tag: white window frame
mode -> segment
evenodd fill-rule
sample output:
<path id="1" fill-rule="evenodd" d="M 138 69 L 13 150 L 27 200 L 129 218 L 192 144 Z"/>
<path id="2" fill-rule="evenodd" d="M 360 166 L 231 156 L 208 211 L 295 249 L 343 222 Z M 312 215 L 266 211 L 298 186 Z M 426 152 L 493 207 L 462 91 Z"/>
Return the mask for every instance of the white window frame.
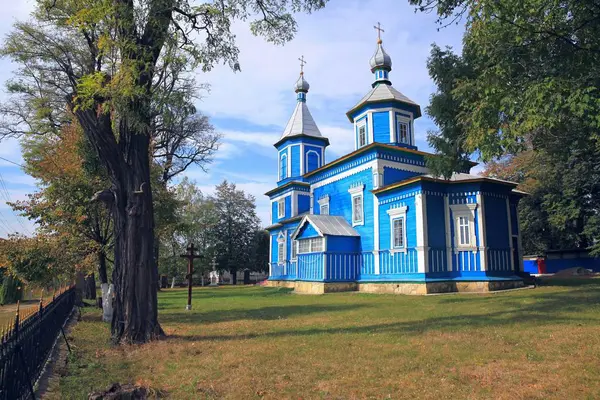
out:
<path id="1" fill-rule="evenodd" d="M 397 133 L 398 137 L 397 139 L 399 143 L 408 143 L 410 142 L 409 137 L 409 125 L 408 123 L 401 120 L 399 120 L 397 126 Z M 402 128 L 405 128 L 405 135 L 403 140 L 402 133 Z"/>
<path id="2" fill-rule="evenodd" d="M 325 244 L 324 237 L 312 237 L 314 238 L 298 239 L 297 242 L 301 242 L 304 244 L 308 243 L 308 251 L 301 251 L 301 247 L 299 243 L 298 248 L 297 254 L 305 254 L 317 252 L 324 252 L 325 250 Z M 317 243 L 320 243 L 320 249 L 316 250 L 314 250 L 314 248 Z"/>
<path id="3" fill-rule="evenodd" d="M 280 179 L 278 180 L 282 180 L 288 178 L 290 173 L 289 169 L 288 157 L 287 152 L 285 152 L 280 155 L 279 166 L 279 175 Z M 283 175 L 282 166 L 284 159 L 285 157 L 285 175 Z"/>
<path id="4" fill-rule="evenodd" d="M 402 252 L 406 253 L 407 249 L 407 239 L 406 222 L 407 206 L 402 206 L 387 210 L 390 220 L 390 252 L 394 253 L 397 252 Z M 394 241 L 394 221 L 402 218 L 403 240 L 403 247 L 396 247 Z"/>
<path id="5" fill-rule="evenodd" d="M 473 203 L 467 203 L 465 204 L 455 204 L 450 206 L 452 213 L 454 228 L 454 248 L 462 250 L 470 250 L 477 251 L 475 228 L 475 212 L 478 204 Z M 459 222 L 461 218 L 466 218 L 469 231 L 469 244 L 464 244 L 460 242 L 460 226 Z"/>
<path id="6" fill-rule="evenodd" d="M 281 232 L 278 236 L 277 242 L 278 246 L 277 245 L 278 253 L 278 261 L 277 259 L 278 264 L 284 264 L 286 260 L 286 236 L 285 234 Z"/>
<path id="7" fill-rule="evenodd" d="M 347 191 L 351 194 L 351 212 L 352 226 L 359 226 L 364 225 L 364 213 L 365 215 L 364 208 L 364 184 L 351 188 Z M 354 206 L 355 198 L 359 198 L 360 196 L 361 202 L 361 215 L 359 216 L 355 214 L 355 208 Z"/>
<path id="8" fill-rule="evenodd" d="M 328 195 L 318 200 L 319 207 L 320 209 L 319 211 L 320 215 L 330 215 L 329 201 L 329 197 Z M 324 210 L 327 210 L 327 212 L 324 212 Z"/>
<path id="9" fill-rule="evenodd" d="M 366 123 L 366 118 L 363 119 L 356 124 L 357 130 L 356 129 L 357 140 L 357 149 L 366 146 L 368 143 L 368 135 Z M 364 128 L 364 142 L 365 143 L 361 144 L 361 137 L 360 132 L 361 128 Z"/>
<path id="10" fill-rule="evenodd" d="M 297 259 L 298 249 L 298 241 L 296 240 L 292 240 L 292 247 L 291 260 L 294 261 Z"/>
<path id="11" fill-rule="evenodd" d="M 280 199 L 277 202 L 277 207 L 278 211 L 277 216 L 278 214 L 278 219 L 284 218 L 285 216 L 285 197 Z"/>

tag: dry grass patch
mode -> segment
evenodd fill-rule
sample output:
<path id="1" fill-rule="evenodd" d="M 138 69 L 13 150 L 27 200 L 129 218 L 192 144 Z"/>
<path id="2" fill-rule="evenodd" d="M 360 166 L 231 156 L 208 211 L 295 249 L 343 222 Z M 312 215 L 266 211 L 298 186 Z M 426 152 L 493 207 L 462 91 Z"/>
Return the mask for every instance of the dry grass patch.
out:
<path id="1" fill-rule="evenodd" d="M 185 312 L 186 290 L 168 290 L 159 294 L 161 322 L 169 337 L 165 340 L 146 345 L 111 348 L 108 343 L 108 326 L 98 320 L 99 312 L 86 310 L 82 320 L 72 331 L 74 352 L 70 359 L 69 375 L 59 381 L 53 391 L 59 399 L 79 399 L 114 382 L 141 384 L 174 399 L 324 398 L 329 399 L 432 398 L 515 399 L 600 398 L 600 383 L 597 378 L 600 371 L 600 280 L 576 281 L 554 281 L 551 285 L 532 290 L 496 294 L 417 297 L 347 293 L 318 296 L 295 296 L 284 289 L 253 287 L 195 289 L 193 311 Z"/>

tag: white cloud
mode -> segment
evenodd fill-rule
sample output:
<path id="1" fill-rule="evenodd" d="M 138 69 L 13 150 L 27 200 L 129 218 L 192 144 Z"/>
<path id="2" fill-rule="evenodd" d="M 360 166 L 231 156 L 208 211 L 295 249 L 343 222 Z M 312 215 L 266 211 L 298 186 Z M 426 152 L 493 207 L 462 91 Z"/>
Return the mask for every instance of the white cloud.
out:
<path id="1" fill-rule="evenodd" d="M 373 0 L 371 1 L 345 1 L 341 3 L 332 2 L 323 10 L 313 14 L 297 16 L 299 28 L 296 38 L 285 46 L 277 47 L 250 33 L 247 24 L 238 23 L 233 27 L 241 51 L 240 60 L 242 71 L 235 74 L 225 66 L 220 66 L 198 78 L 211 84 L 211 92 L 199 107 L 215 116 L 233 116 L 260 124 L 273 124 L 284 126 L 292 111 L 289 104 L 295 97 L 292 87 L 298 75 L 298 57 L 303 54 L 308 62 L 305 68 L 305 75 L 311 86 L 307 102 L 313 112 L 321 108 L 329 109 L 332 101 L 340 103 L 338 113 L 342 115 L 369 90 L 372 76 L 369 70 L 368 62 L 376 47 L 376 37 L 371 25 L 380 19 L 386 31 L 383 37 L 385 48 L 394 61 L 391 79 L 395 87 L 411 98 L 425 106 L 433 86 L 426 69 L 426 64 L 431 42 L 436 41 L 460 46 L 460 28 L 448 28 L 438 34 L 434 16 L 415 12 L 414 8 L 406 3 L 390 0 Z M 322 126 L 330 122 L 316 119 L 317 125 Z M 383 20 L 381 9 L 386 10 Z"/>
<path id="2" fill-rule="evenodd" d="M 482 175 L 482 174 L 486 167 L 485 163 L 482 163 L 482 162 L 470 169 L 470 174 L 475 175 Z"/>

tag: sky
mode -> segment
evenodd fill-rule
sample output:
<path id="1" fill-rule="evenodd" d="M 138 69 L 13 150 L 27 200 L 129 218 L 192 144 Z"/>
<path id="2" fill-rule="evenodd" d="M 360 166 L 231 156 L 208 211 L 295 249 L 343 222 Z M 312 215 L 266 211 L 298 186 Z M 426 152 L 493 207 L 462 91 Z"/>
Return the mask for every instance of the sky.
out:
<path id="1" fill-rule="evenodd" d="M 383 46 L 394 62 L 390 77 L 394 87 L 425 108 L 435 87 L 427 72 L 426 64 L 432 43 L 460 50 L 464 28 L 462 24 L 438 30 L 433 14 L 416 13 L 406 0 L 331 0 L 324 9 L 309 15 L 297 14 L 298 33 L 292 41 L 282 46 L 276 46 L 252 35 L 247 23 L 236 23 L 233 28 L 240 51 L 240 72 L 232 72 L 227 65 L 218 65 L 208 72 L 197 71 L 196 81 L 211 85 L 196 105 L 199 110 L 210 117 L 214 126 L 223 136 L 222 144 L 207 172 L 195 167 L 185 172 L 205 193 L 212 193 L 215 185 L 226 179 L 255 197 L 258 215 L 265 226 L 269 224 L 269 199 L 263 194 L 276 186 L 277 176 L 276 149 L 272 146 L 279 138 L 295 106 L 296 98 L 293 87 L 299 73 L 299 57 L 305 57 L 305 79 L 311 84 L 306 103 L 322 133 L 332 143 L 326 152 L 326 163 L 354 150 L 351 125 L 344 114 L 370 90 L 373 79 L 368 62 L 376 48 L 377 33 L 373 26 L 380 22 L 384 31 L 382 35 Z M 0 185 L 0 237 L 6 237 L 8 233 L 33 231 L 34 227 L 31 222 L 17 216 L 5 203 L 6 197 L 12 201 L 25 199 L 27 194 L 36 191 L 35 180 L 21 171 L 20 167 L 0 159 L 0 174 L 6 190 Z M 0 38 L 4 38 L 15 21 L 26 19 L 33 6 L 33 0 L 0 0 L 3 12 L 0 16 Z M 431 151 L 426 142 L 427 131 L 436 127 L 425 114 L 415 122 L 416 141 L 420 150 Z M 20 146 L 16 140 L 0 141 L 0 156 L 21 164 Z M 0 100 L 6 100 L 5 83 L 15 68 L 8 59 L 0 59 Z"/>

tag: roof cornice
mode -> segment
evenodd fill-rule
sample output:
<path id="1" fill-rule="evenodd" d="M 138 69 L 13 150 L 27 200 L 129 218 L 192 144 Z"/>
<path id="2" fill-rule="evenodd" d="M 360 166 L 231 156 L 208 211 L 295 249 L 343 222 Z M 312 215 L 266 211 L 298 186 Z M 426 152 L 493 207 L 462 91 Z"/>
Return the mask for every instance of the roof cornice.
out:
<path id="1" fill-rule="evenodd" d="M 307 182 L 294 181 L 290 181 L 281 186 L 275 188 L 265 193 L 266 196 L 271 196 L 271 195 L 288 188 L 292 186 L 299 186 L 310 187 L 310 184 L 306 183 Z"/>

